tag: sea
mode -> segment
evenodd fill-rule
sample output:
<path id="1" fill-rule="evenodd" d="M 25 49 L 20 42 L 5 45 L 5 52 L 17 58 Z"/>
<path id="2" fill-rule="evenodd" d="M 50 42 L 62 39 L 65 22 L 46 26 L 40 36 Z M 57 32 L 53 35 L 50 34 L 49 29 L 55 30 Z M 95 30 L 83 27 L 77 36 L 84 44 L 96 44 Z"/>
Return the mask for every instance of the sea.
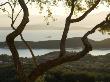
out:
<path id="1" fill-rule="evenodd" d="M 56 40 L 60 40 L 63 32 L 63 30 L 24 30 L 22 34 L 25 40 L 28 41 L 32 41 L 36 42 L 41 41 Z M 88 35 L 88 38 L 96 41 L 104 40 L 105 39 L 110 38 L 110 35 L 106 34 L 103 34 L 98 31 L 94 32 L 96 33 L 90 35 L 89 37 Z M 89 30 L 70 30 L 68 34 L 68 37 L 66 38 L 81 37 Z M 47 53 L 55 51 L 59 51 L 59 49 L 33 49 L 33 51 L 35 55 L 35 56 L 47 54 Z M 110 53 L 110 50 L 109 49 L 105 49 L 101 50 L 103 49 L 97 49 L 99 50 L 94 50 L 89 53 L 96 56 L 99 55 L 104 55 L 108 53 Z M 11 30 L 0 30 L 0 42 L 2 42 L 6 41 L 6 36 L 13 31 Z M 31 57 L 31 55 L 28 49 L 18 49 L 18 50 L 20 57 Z M 11 55 L 11 53 L 9 49 L 0 48 L 0 54 L 4 54 Z M 72 51 L 70 52 L 79 51 L 83 49 L 75 49 L 71 48 L 73 49 L 67 49 L 67 51 Z M 18 41 L 21 41 L 20 37 L 19 36 L 14 40 Z"/>

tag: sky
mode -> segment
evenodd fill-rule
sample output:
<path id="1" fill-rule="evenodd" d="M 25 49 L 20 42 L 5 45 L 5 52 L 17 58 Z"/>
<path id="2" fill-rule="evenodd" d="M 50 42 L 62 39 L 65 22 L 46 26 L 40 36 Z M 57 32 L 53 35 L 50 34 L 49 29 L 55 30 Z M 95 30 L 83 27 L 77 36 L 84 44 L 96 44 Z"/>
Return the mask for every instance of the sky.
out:
<path id="1" fill-rule="evenodd" d="M 51 7 L 53 14 L 54 15 L 62 15 L 60 16 L 64 15 L 67 15 L 68 13 L 67 9 L 68 11 L 68 9 L 63 6 L 64 3 L 63 2 L 59 2 L 57 5 L 59 6 L 57 7 Z M 30 15 L 39 15 L 39 13 L 38 8 L 35 7 L 37 7 L 34 3 L 34 5 L 30 5 L 28 4 L 29 11 Z M 103 11 L 107 10 L 105 11 L 110 11 L 110 9 L 105 6 L 102 4 L 100 4 L 98 9 L 92 13 L 96 13 L 97 11 L 97 13 Z M 44 8 L 44 11 L 42 15 L 47 15 L 46 8 Z M 0 0 L 0 3 L 4 3 L 9 0 Z M 22 8 L 18 7 L 16 8 L 16 12 L 20 11 L 18 10 Z M 7 4 L 6 7 L 7 5 L 6 9 L 10 10 L 10 8 Z M 40 14 L 41 14 L 41 13 L 40 12 Z"/>
<path id="2" fill-rule="evenodd" d="M 62 3 L 60 3 L 59 2 L 58 7 L 55 7 L 51 10 L 53 10 L 53 15 L 55 19 L 58 19 L 54 22 L 53 23 L 51 19 L 48 21 L 50 21 L 50 25 L 48 26 L 46 26 L 46 21 L 44 21 L 44 16 L 48 13 L 44 12 L 42 13 L 44 14 L 38 14 L 40 13 L 36 11 L 38 10 L 35 5 L 32 6 L 28 5 L 30 17 L 30 22 L 27 24 L 33 26 L 41 25 L 39 26 L 43 27 L 43 25 L 47 27 L 51 27 L 54 26 L 55 28 L 58 27 L 64 27 L 65 19 L 68 15 L 69 14 L 67 10 L 66 12 L 65 9 L 62 5 Z M 99 5 L 101 6 L 97 9 L 96 9 L 89 14 L 86 18 L 87 19 L 85 19 L 79 23 L 77 23 L 73 25 L 70 26 L 88 27 L 86 28 L 91 27 L 102 21 L 110 11 L 110 9 L 102 5 Z M 11 21 L 7 16 L 6 12 L 5 14 L 0 11 L 1 15 L 0 13 L 0 22 L 3 22 L 1 23 L 0 23 L 0 29 L 2 29 L 1 27 L 10 27 Z M 16 26 L 19 24 L 22 18 L 22 16 L 20 15 L 15 25 Z M 2 3 L 8 0 L 0 0 L 0 4 L 2 1 Z M 18 7 L 17 7 L 16 10 L 17 13 L 20 8 Z M 6 7 L 6 8 L 10 10 L 9 7 Z"/>

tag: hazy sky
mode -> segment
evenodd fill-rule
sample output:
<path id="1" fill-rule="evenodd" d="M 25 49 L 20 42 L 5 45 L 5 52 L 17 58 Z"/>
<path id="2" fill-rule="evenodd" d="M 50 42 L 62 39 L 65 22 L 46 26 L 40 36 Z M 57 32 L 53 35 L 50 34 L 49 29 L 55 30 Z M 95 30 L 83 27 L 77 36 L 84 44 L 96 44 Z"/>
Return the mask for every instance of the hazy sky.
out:
<path id="1" fill-rule="evenodd" d="M 70 10 L 66 8 L 63 6 L 64 3 L 63 2 L 60 2 L 57 4 L 58 5 L 58 7 L 51 7 L 51 9 L 53 13 L 53 15 L 61 15 L 62 16 L 62 15 L 67 15 L 68 14 L 68 11 L 67 10 Z M 29 13 L 30 13 L 30 15 L 39 15 L 39 11 L 38 8 L 36 8 L 37 6 L 36 5 L 30 5 L 28 3 Z M 103 4 L 100 4 L 98 9 L 92 13 L 101 12 L 101 11 L 110 11 L 110 9 L 104 6 Z M 47 12 L 46 9 L 48 8 L 44 7 L 44 10 L 42 15 L 47 15 Z M 15 12 L 18 12 L 21 9 L 21 7 L 17 7 Z M 9 0 L 0 0 L 0 3 L 4 3 Z M 7 7 L 6 8 L 7 10 L 10 10 L 10 7 L 8 5 L 6 5 Z M 34 4 L 34 3 L 33 3 Z M 66 9 L 67 9 L 67 10 Z"/>
<path id="2" fill-rule="evenodd" d="M 93 26 L 98 23 L 102 21 L 106 16 L 109 11 L 110 11 L 109 8 L 106 7 L 102 5 L 99 5 L 101 6 L 97 9 L 93 11 L 92 10 L 92 15 L 90 12 L 89 16 L 86 16 L 88 17 L 79 23 L 73 24 L 71 25 L 83 27 L 88 27 L 89 25 L 89 27 Z M 57 17 L 57 21 L 53 22 L 51 22 L 51 26 L 49 27 L 53 26 L 60 27 L 64 27 L 65 20 L 66 16 L 67 18 L 68 12 L 66 12 L 64 7 L 62 6 L 62 2 L 61 4 L 60 2 L 58 7 L 54 7 L 53 10 L 53 14 L 56 19 Z M 30 21 L 28 25 L 46 25 L 45 20 L 44 22 L 44 17 L 42 17 L 48 13 L 44 12 L 44 14 L 40 15 L 39 14 L 35 5 L 34 6 L 30 6 L 28 5 L 30 16 Z M 7 17 L 6 13 L 4 16 L 4 14 L 0 12 L 1 13 L 0 18 L 0 27 L 9 27 L 11 22 L 11 20 Z M 22 16 L 19 16 L 19 17 L 15 25 L 16 26 L 19 24 L 22 18 Z M 6 0 L 0 0 L 0 4 L 2 2 L 8 1 Z M 17 7 L 16 12 L 19 12 L 17 11 L 21 8 Z M 7 7 L 8 9 L 10 8 L 8 7 Z"/>

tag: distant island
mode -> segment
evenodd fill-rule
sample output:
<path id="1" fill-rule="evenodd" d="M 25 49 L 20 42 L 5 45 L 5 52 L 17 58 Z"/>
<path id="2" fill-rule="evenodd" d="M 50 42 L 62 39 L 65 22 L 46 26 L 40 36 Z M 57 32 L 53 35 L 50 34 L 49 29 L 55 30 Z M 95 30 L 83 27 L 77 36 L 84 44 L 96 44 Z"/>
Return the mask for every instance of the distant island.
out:
<path id="1" fill-rule="evenodd" d="M 50 40 L 46 41 L 38 41 L 40 42 L 27 41 L 30 46 L 34 49 L 59 49 L 60 40 Z M 110 38 L 100 41 L 96 41 L 89 39 L 89 41 L 92 45 L 94 49 L 109 49 L 110 47 Z M 80 48 L 84 47 L 81 40 L 81 37 L 76 37 L 72 38 L 68 38 L 66 42 L 66 48 Z M 19 49 L 26 49 L 26 48 L 25 44 L 21 41 L 15 41 L 16 47 Z M 0 48 L 8 48 L 6 42 L 0 42 Z"/>

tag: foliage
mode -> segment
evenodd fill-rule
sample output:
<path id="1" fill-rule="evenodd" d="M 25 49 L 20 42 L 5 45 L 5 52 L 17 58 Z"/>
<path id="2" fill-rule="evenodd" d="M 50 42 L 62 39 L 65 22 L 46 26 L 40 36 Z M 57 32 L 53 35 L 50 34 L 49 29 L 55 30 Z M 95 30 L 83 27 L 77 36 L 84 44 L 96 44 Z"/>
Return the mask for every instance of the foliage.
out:
<path id="1" fill-rule="evenodd" d="M 6 65 L 2 67 L 0 64 L 0 82 L 19 82 L 17 79 L 16 72 L 15 68 L 11 65 Z"/>
<path id="2" fill-rule="evenodd" d="M 39 4 L 40 10 L 43 10 L 44 6 L 45 7 L 57 6 L 59 4 L 57 3 L 63 2 L 64 4 L 63 3 L 64 7 L 66 7 L 66 6 L 70 8 L 72 5 L 72 1 L 74 3 L 75 1 L 75 7 L 76 5 L 75 10 L 75 12 L 80 11 L 86 10 L 92 6 L 94 3 L 95 5 L 95 1 L 97 0 L 29 0 L 32 2 L 36 2 L 37 4 L 38 6 Z M 110 0 L 101 0 L 101 2 L 99 3 L 106 5 L 107 7 L 110 3 Z M 107 2 L 107 4 L 103 4 L 106 2 Z"/>
<path id="3" fill-rule="evenodd" d="M 100 56 L 94 56 L 90 55 L 86 56 L 80 60 L 79 61 L 67 63 L 60 66 L 56 67 L 52 69 L 47 72 L 46 72 L 35 81 L 38 82 L 73 82 L 75 81 L 84 82 L 82 81 L 87 82 L 95 82 L 100 81 L 104 82 L 108 81 L 109 82 L 110 80 L 110 74 L 108 70 L 110 68 L 109 63 L 110 60 L 109 60 L 110 54 L 106 54 L 108 55 Z M 14 68 L 13 64 L 2 64 L 4 65 L 0 65 L 0 82 L 18 82 L 16 74 L 15 67 Z M 26 62 L 29 64 L 25 64 L 24 67 L 25 68 L 26 68 L 25 72 L 28 74 L 33 69 L 32 62 L 30 65 L 30 62 Z M 5 57 L 4 60 L 5 58 L 4 62 L 7 58 L 10 58 L 10 56 L 6 55 L 0 55 L 0 58 Z M 23 60 L 28 61 L 29 61 L 31 60 L 27 58 L 23 58 Z M 104 67 L 100 68 L 102 67 L 97 67 L 101 64 L 103 64 L 102 66 Z M 88 65 L 89 63 L 89 67 L 87 70 Z M 94 66 L 94 69 L 91 68 Z M 99 65 L 99 63 L 96 62 L 100 62 L 100 63 Z M 108 67 L 105 66 L 109 65 L 108 66 Z M 86 60 L 89 59 L 91 60 Z M 106 61 L 107 59 L 108 61 Z M 100 70 L 101 69 L 103 70 Z"/>
<path id="4" fill-rule="evenodd" d="M 105 2 L 106 0 L 65 0 L 67 1 L 59 0 L 31 0 L 31 4 L 32 2 L 37 3 L 38 7 L 39 6 L 41 12 L 46 6 L 48 15 L 46 20 L 48 20 L 48 18 L 52 16 L 51 7 L 53 6 L 57 6 L 58 2 L 59 2 L 63 1 L 65 5 L 63 6 L 68 6 L 66 7 L 71 8 L 71 11 L 66 19 L 65 26 L 61 40 L 60 47 L 60 53 L 58 58 L 51 60 L 49 60 L 44 63 L 39 64 L 35 62 L 35 64 L 36 68 L 28 75 L 28 73 L 25 73 L 24 66 L 22 66 L 22 63 L 20 59 L 18 51 L 14 43 L 15 38 L 19 35 L 21 35 L 22 32 L 29 21 L 29 13 L 28 8 L 24 0 L 18 0 L 19 4 L 22 9 L 18 12 L 18 14 L 14 19 L 14 10 L 17 4 L 17 0 L 8 0 L 10 1 L 0 5 L 3 6 L 8 3 L 10 5 L 12 12 L 12 16 L 9 17 L 12 19 L 12 23 L 11 25 L 14 30 L 13 32 L 7 35 L 6 39 L 7 45 L 8 45 L 13 57 L 14 64 L 16 68 L 17 72 L 17 76 L 18 75 L 21 82 L 34 82 L 38 77 L 46 72 L 47 72 L 47 70 L 51 69 L 51 68 L 66 62 L 74 61 L 78 60 L 83 57 L 92 50 L 92 47 L 88 40 L 88 35 L 89 35 L 95 32 L 98 27 L 104 26 L 104 27 L 109 25 L 110 21 L 107 19 L 103 21 L 99 24 L 95 26 L 92 30 L 88 31 L 81 39 L 84 45 L 85 46 L 83 50 L 74 55 L 72 54 L 66 54 L 65 45 L 66 40 L 70 25 L 73 23 L 79 22 L 85 18 L 90 12 L 96 8 L 100 1 L 101 3 Z M 19 14 L 23 9 L 23 18 L 21 22 L 18 26 L 17 28 L 14 28 L 13 24 L 16 20 Z M 79 79 L 77 80 L 74 79 L 74 81 L 85 81 L 85 79 L 88 80 L 88 78 L 90 79 L 92 77 L 92 78 L 94 82 L 93 76 L 92 76 L 88 77 L 88 74 L 86 79 L 85 77 L 87 76 L 85 74 L 81 74 Z M 84 12 L 85 13 L 81 16 L 75 19 L 72 19 L 73 14 L 75 13 L 76 14 L 80 12 Z M 57 82 L 61 82 L 62 80 L 60 76 L 59 78 L 59 72 L 57 75 L 57 73 L 55 74 L 56 80 Z M 3 12 L 7 11 L 5 10 L 7 9 L 2 9 Z M 100 64 L 98 65 L 102 66 L 102 64 Z M 106 1 L 110 2 L 109 1 L 109 0 Z M 48 21 L 47 24 L 49 24 Z M 64 79 L 63 80 L 66 82 Z M 35 60 L 34 58 L 33 60 Z M 29 2 L 30 0 L 28 1 Z M 21 37 L 22 39 L 22 36 Z"/>
<path id="5" fill-rule="evenodd" d="M 99 31 L 103 34 L 107 34 L 106 33 L 110 34 L 110 23 L 106 23 L 104 26 L 100 27 Z"/>
<path id="6" fill-rule="evenodd" d="M 77 69 L 77 72 L 73 71 L 72 70 L 70 74 L 70 71 L 68 74 L 67 71 L 63 72 L 62 71 L 62 70 L 66 70 L 65 68 L 61 70 L 62 69 L 57 68 L 57 69 L 58 70 L 54 69 L 51 71 L 46 72 L 45 75 L 40 76 L 36 81 L 37 82 L 77 82 L 75 81 L 84 82 L 95 82 L 99 81 L 104 82 L 108 81 L 109 82 L 110 80 L 110 74 L 105 72 L 106 73 L 97 72 L 97 71 L 95 72 L 91 72 L 87 71 L 85 72 L 84 70 L 84 72 L 79 69 Z M 8 66 L 1 67 L 0 65 L 0 82 L 19 82 L 19 80 L 17 80 L 16 72 L 14 66 L 6 65 Z M 30 66 L 29 68 L 31 69 Z"/>
<path id="7" fill-rule="evenodd" d="M 108 33 L 109 35 L 110 31 L 110 21 L 109 23 L 110 19 L 110 15 L 109 13 L 106 19 L 106 21 L 109 21 L 107 22 L 103 25 L 100 27 L 99 31 L 103 33 L 102 34 Z"/>
<path id="8" fill-rule="evenodd" d="M 68 10 L 66 8 L 71 8 L 72 4 L 72 1 L 77 3 L 75 3 L 75 6 L 73 14 L 76 15 L 79 13 L 83 13 L 87 10 L 94 4 L 96 0 L 26 0 L 25 1 L 30 3 L 30 5 L 33 5 L 34 2 L 34 6 L 36 4 L 37 9 L 38 7 L 39 13 L 45 13 L 42 11 L 46 11 L 47 15 L 45 16 L 44 17 L 44 18 L 48 26 L 49 24 L 49 23 L 52 19 L 52 21 L 56 21 L 56 19 L 54 18 L 52 10 L 53 10 L 53 7 L 58 7 L 58 4 L 62 2 L 64 4 L 62 4 L 65 8 L 65 10 Z M 19 0 L 8 0 L 8 1 L 13 9 L 17 7 L 18 4 L 19 6 L 18 1 Z M 110 4 L 110 1 L 108 0 L 101 0 L 100 4 L 103 4 L 107 6 L 108 8 Z M 8 9 L 2 6 L 0 9 L 4 12 L 6 12 L 8 15 L 8 17 L 12 17 L 9 15 L 12 14 L 8 11 L 6 10 Z M 107 2 L 106 4 L 104 3 Z"/>

